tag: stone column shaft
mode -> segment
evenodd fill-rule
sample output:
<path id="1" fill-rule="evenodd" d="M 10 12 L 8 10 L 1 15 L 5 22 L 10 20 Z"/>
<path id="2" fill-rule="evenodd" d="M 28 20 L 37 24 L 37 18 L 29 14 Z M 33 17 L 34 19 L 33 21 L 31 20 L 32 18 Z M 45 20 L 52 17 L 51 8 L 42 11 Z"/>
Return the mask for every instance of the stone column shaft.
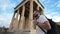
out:
<path id="1" fill-rule="evenodd" d="M 33 0 L 30 0 L 30 6 L 29 17 L 29 22 L 30 24 L 29 23 L 30 29 L 33 29 Z"/>
<path id="2" fill-rule="evenodd" d="M 14 20 L 15 12 L 14 13 L 12 19 L 9 30 L 13 30 L 13 24 Z"/>
<path id="3" fill-rule="evenodd" d="M 35 31 L 33 24 L 34 26 L 33 21 L 33 0 L 30 0 L 30 8 L 29 17 L 29 21 L 30 25 L 29 23 L 30 28 L 30 32 L 31 30 L 30 34 L 36 34 L 36 29 Z"/>
<path id="4" fill-rule="evenodd" d="M 22 15 L 21 13 L 21 18 L 19 26 L 19 29 L 23 29 L 24 19 L 25 7 L 23 4 Z"/>
<path id="5" fill-rule="evenodd" d="M 18 30 L 18 26 L 19 22 L 18 21 L 19 9 L 17 10 L 17 14 L 15 22 L 15 27 L 16 29 L 14 30 Z"/>

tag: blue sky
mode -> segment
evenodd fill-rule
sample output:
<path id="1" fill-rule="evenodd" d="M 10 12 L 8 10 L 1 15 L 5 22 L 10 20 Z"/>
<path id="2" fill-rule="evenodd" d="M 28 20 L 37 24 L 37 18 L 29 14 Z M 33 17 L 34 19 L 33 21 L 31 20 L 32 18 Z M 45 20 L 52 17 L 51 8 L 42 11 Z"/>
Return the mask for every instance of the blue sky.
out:
<path id="1" fill-rule="evenodd" d="M 9 27 L 9 25 L 10 25 L 13 14 L 14 10 L 14 6 L 15 7 L 23 0 L 0 0 L 0 27 L 5 26 L 5 27 Z M 39 0 L 43 5 L 45 7 L 44 11 L 45 9 L 44 13 L 47 17 L 51 19 L 52 17 L 52 20 L 56 22 L 60 22 L 60 13 L 59 15 L 60 11 L 60 0 Z"/>

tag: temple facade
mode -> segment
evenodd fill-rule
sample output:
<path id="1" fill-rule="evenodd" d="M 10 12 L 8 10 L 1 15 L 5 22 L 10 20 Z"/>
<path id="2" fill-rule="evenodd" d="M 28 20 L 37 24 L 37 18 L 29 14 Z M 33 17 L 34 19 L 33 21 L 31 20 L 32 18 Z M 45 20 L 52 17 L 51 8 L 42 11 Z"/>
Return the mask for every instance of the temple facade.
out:
<path id="1" fill-rule="evenodd" d="M 34 22 L 32 21 L 34 21 L 33 16 L 33 12 L 37 9 L 41 11 L 43 15 L 44 9 L 43 5 L 38 1 L 40 0 L 23 0 L 21 3 L 14 8 L 14 12 L 11 23 L 9 29 L 11 31 L 16 31 L 14 32 L 18 31 L 19 33 L 20 34 L 36 34 L 36 26 Z"/>

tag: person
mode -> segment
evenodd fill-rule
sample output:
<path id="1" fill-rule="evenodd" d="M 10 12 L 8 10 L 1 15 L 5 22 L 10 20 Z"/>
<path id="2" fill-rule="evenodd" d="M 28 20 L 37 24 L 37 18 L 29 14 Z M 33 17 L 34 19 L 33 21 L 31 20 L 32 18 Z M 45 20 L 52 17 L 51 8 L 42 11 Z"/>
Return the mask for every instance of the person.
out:
<path id="1" fill-rule="evenodd" d="M 34 16 L 34 21 L 36 23 L 36 34 L 46 34 L 41 30 L 41 28 L 44 29 L 45 32 L 47 32 L 47 30 L 50 30 L 51 29 L 51 27 L 48 20 L 46 18 L 39 10 L 36 10 L 34 11 L 34 15 L 33 16 Z M 41 27 L 41 28 L 40 28 Z"/>

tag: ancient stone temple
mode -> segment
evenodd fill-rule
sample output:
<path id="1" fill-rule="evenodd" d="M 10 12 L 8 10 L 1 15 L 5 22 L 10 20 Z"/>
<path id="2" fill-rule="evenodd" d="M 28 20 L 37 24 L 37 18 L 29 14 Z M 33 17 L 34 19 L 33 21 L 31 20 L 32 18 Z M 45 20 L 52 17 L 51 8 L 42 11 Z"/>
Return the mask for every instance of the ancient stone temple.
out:
<path id="1" fill-rule="evenodd" d="M 16 32 L 16 31 L 20 33 L 18 34 L 36 34 L 36 26 L 34 22 L 33 24 L 34 19 L 33 21 L 33 12 L 37 9 L 41 11 L 43 14 L 44 8 L 40 2 L 38 1 L 40 0 L 23 0 L 21 3 L 14 8 L 14 14 L 12 18 L 12 19 L 9 30 L 12 31 Z M 16 33 L 15 32 L 15 34 L 16 34 Z"/>

